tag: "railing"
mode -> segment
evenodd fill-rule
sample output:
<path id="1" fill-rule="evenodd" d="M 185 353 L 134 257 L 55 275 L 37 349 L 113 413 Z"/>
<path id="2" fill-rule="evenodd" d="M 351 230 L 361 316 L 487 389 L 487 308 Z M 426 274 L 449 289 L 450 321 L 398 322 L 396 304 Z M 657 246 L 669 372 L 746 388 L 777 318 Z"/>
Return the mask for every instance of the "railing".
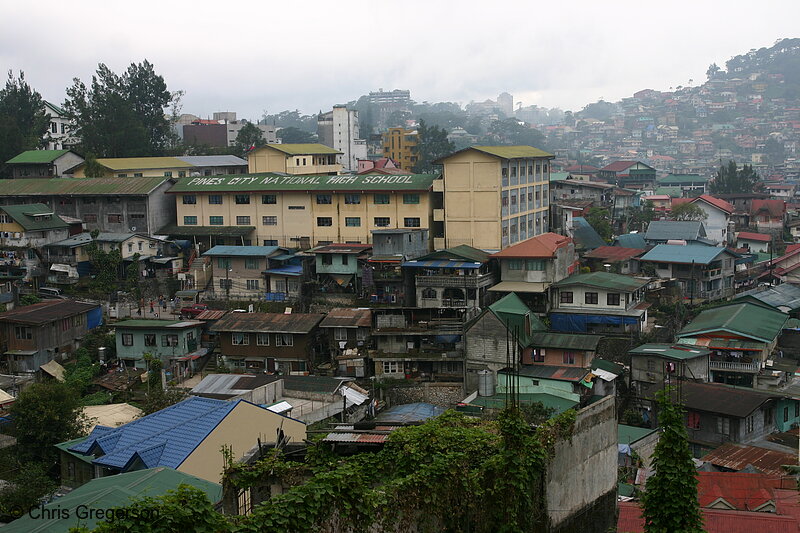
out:
<path id="1" fill-rule="evenodd" d="M 45 261 L 52 263 L 76 264 L 77 262 L 76 256 L 71 255 L 50 254 L 45 256 Z"/>
<path id="2" fill-rule="evenodd" d="M 713 360 L 709 362 L 709 368 L 712 370 L 716 370 L 738 372 L 758 373 L 761 365 L 759 362 L 746 363 L 723 361 L 715 361 Z"/>
<path id="3" fill-rule="evenodd" d="M 472 288 L 481 287 L 485 285 L 491 284 L 494 278 L 492 274 L 485 274 L 477 276 L 438 275 L 427 276 L 421 275 L 415 276 L 416 287 L 442 287 L 465 288 Z"/>

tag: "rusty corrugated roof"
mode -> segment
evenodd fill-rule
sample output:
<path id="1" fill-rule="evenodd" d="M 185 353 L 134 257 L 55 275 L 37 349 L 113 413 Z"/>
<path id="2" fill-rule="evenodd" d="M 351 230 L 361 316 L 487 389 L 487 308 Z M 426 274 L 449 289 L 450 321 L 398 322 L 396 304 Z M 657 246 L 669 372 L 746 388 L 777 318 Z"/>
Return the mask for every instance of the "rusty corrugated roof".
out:
<path id="1" fill-rule="evenodd" d="M 325 316 L 324 314 L 308 314 L 294 313 L 290 314 L 274 313 L 231 313 L 217 321 L 213 327 L 213 331 L 222 332 L 263 332 L 286 333 L 306 334 L 313 330 Z"/>
<path id="2" fill-rule="evenodd" d="M 73 300 L 50 300 L 34 304 L 17 308 L 0 314 L 0 322 L 6 322 L 28 324 L 36 325 L 50 322 L 84 313 L 99 306 L 99 304 L 80 302 Z"/>
<path id="3" fill-rule="evenodd" d="M 731 443 L 726 443 L 705 455 L 702 460 L 711 463 L 716 466 L 738 471 L 743 469 L 749 464 L 764 473 L 774 475 L 783 475 L 785 472 L 781 466 L 795 464 L 797 460 L 795 455 L 753 446 L 748 446 Z"/>
<path id="4" fill-rule="evenodd" d="M 322 321 L 319 327 L 342 327 L 346 328 L 367 327 L 371 327 L 371 310 L 358 308 L 357 309 L 345 308 L 335 308 L 330 310 Z"/>

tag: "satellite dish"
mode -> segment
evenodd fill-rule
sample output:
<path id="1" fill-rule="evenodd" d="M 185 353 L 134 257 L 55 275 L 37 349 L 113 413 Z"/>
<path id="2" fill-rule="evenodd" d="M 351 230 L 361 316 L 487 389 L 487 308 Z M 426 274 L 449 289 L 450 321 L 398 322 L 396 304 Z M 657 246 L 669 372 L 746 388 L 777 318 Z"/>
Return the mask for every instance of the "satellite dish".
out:
<path id="1" fill-rule="evenodd" d="M 131 226 L 130 229 L 132 231 L 136 231 L 136 227 L 135 226 Z"/>

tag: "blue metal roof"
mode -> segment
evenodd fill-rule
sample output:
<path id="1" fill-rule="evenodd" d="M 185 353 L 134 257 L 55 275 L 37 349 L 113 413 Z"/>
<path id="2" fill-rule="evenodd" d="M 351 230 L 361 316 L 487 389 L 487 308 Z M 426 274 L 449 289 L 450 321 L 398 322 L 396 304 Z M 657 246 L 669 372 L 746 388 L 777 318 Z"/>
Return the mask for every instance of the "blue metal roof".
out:
<path id="1" fill-rule="evenodd" d="M 402 263 L 402 267 L 430 268 L 477 269 L 481 267 L 482 263 L 460 261 L 440 260 L 413 260 Z"/>
<path id="2" fill-rule="evenodd" d="M 248 256 L 265 257 L 270 255 L 279 250 L 284 250 L 277 246 L 239 246 L 217 245 L 202 254 L 204 256 Z"/>
<path id="3" fill-rule="evenodd" d="M 590 250 L 603 246 L 607 244 L 600 236 L 597 232 L 588 222 L 584 217 L 573 217 L 573 239 L 579 248 Z"/>
<path id="4" fill-rule="evenodd" d="M 303 271 L 302 265 L 286 265 L 278 267 L 269 269 L 263 271 L 264 274 L 286 275 L 289 276 L 298 276 L 302 275 Z"/>
<path id="5" fill-rule="evenodd" d="M 211 432 L 239 403 L 196 397 L 192 397 L 155 413 L 133 421 L 117 428 L 97 426 L 85 440 L 70 448 L 71 451 L 88 455 L 98 449 L 102 451 L 103 455 L 93 460 L 94 464 L 119 469 L 126 469 L 137 457 L 149 468 L 159 466 L 178 467 Z"/>
<path id="6" fill-rule="evenodd" d="M 648 248 L 644 238 L 644 235 L 640 233 L 629 233 L 627 234 L 620 235 L 615 238 L 614 245 L 627 248 L 642 249 Z"/>
<path id="7" fill-rule="evenodd" d="M 719 257 L 722 253 L 729 253 L 725 248 L 702 245 L 677 245 L 659 244 L 645 254 L 641 259 L 643 261 L 689 264 L 694 263 L 703 265 L 707 265 Z"/>

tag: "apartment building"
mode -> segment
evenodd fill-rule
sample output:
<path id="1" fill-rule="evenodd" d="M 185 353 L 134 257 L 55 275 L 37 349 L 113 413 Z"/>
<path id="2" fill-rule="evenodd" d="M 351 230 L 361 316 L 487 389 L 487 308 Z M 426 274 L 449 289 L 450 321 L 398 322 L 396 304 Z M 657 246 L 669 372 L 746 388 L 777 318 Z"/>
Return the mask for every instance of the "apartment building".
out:
<path id="1" fill-rule="evenodd" d="M 366 140 L 360 138 L 360 130 L 357 110 L 347 109 L 346 105 L 335 105 L 332 111 L 318 115 L 317 128 L 320 143 L 341 152 L 341 158 L 339 162 L 352 172 L 358 168 L 358 160 L 367 158 L 367 147 Z"/>
<path id="2" fill-rule="evenodd" d="M 248 169 L 250 173 L 283 173 L 295 175 L 336 175 L 342 171 L 342 165 L 340 161 L 341 151 L 318 143 L 310 143 L 306 144 L 269 144 L 255 149 L 248 153 Z"/>
<path id="3" fill-rule="evenodd" d="M 416 147 L 418 143 L 418 134 L 416 130 L 407 129 L 400 127 L 390 128 L 381 135 L 382 140 L 383 156 L 394 160 L 400 163 L 400 167 L 405 170 L 410 172 L 417 163 Z"/>
<path id="4" fill-rule="evenodd" d="M 484 250 L 498 250 L 548 231 L 550 161 L 553 155 L 531 146 L 472 146 L 435 161 L 444 167 L 444 180 L 436 185 L 443 193 L 443 209 L 434 211 L 434 248 L 441 249 L 464 244 Z"/>
<path id="5" fill-rule="evenodd" d="M 252 175 L 241 176 L 198 177 L 179 180 L 168 192 L 176 195 L 177 225 L 168 233 L 178 236 L 204 236 L 208 241 L 200 245 L 235 244 L 296 247 L 307 248 L 319 244 L 342 243 L 371 243 L 372 230 L 398 228 L 430 228 L 433 214 L 433 183 L 437 176 L 432 174 L 412 175 L 318 175 L 311 176 Z"/>

